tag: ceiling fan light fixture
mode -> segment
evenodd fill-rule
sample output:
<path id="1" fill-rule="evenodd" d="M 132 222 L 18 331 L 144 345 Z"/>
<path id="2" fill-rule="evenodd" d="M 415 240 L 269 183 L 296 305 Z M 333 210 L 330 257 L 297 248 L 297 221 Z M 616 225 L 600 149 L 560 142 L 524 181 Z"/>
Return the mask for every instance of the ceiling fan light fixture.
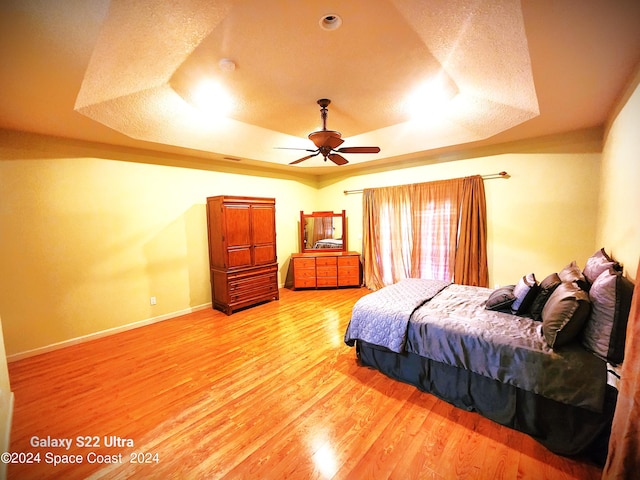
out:
<path id="1" fill-rule="evenodd" d="M 332 148 L 336 148 L 344 142 L 341 136 L 340 132 L 329 130 L 323 130 L 319 131 L 313 132 L 308 135 L 308 138 L 319 148 L 324 146 Z"/>
<path id="2" fill-rule="evenodd" d="M 321 17 L 319 22 L 320 27 L 324 30 L 330 31 L 338 29 L 342 25 L 342 21 L 341 17 L 336 14 L 328 14 Z"/>

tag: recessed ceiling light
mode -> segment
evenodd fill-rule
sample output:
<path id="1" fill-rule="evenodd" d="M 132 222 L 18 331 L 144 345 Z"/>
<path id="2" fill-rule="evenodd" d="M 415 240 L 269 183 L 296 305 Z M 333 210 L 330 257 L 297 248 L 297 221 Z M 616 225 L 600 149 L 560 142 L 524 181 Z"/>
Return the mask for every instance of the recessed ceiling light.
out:
<path id="1" fill-rule="evenodd" d="M 335 14 L 329 14 L 322 16 L 319 22 L 320 27 L 325 30 L 329 31 L 337 29 L 341 26 L 342 22 L 341 17 Z"/>
<path id="2" fill-rule="evenodd" d="M 223 86 L 212 80 L 203 80 L 196 88 L 192 95 L 192 99 L 195 106 L 203 112 L 209 115 L 220 116 L 224 116 L 230 112 L 233 107 L 233 100 L 231 96 Z"/>
<path id="3" fill-rule="evenodd" d="M 446 75 L 441 74 L 419 85 L 405 100 L 405 108 L 412 117 L 417 120 L 422 119 L 433 118 L 443 114 L 449 103 L 458 93 L 457 85 Z"/>

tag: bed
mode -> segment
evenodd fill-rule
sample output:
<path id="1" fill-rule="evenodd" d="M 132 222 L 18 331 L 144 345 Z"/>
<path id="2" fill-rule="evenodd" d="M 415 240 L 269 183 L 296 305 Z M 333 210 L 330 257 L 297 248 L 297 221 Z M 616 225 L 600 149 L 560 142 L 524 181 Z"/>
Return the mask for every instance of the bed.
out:
<path id="1" fill-rule="evenodd" d="M 319 240 L 314 243 L 313 249 L 343 249 L 343 243 L 342 239 L 327 238 Z"/>
<path id="2" fill-rule="evenodd" d="M 618 391 L 610 384 L 610 370 L 622 362 L 624 353 L 624 335 L 633 286 L 621 274 L 613 262 L 605 268 L 599 254 L 597 268 L 582 272 L 574 262 L 538 283 L 533 274 L 525 275 L 515 284 L 497 290 L 453 284 L 435 280 L 407 279 L 364 296 L 355 305 L 344 338 L 346 344 L 355 348 L 359 364 L 376 369 L 390 377 L 413 385 L 463 409 L 475 411 L 492 420 L 530 435 L 555 453 L 566 455 L 586 454 L 602 464 L 606 458 L 607 441 Z M 601 284 L 607 286 L 606 307 L 604 316 Z"/>

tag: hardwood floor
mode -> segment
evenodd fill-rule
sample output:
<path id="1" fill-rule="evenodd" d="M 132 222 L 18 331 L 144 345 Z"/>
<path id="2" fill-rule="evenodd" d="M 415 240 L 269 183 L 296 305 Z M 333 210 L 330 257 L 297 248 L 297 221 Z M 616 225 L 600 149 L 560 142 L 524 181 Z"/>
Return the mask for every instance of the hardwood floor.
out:
<path id="1" fill-rule="evenodd" d="M 312 478 L 551 479 L 600 479 L 601 470 L 589 462 L 556 456 L 527 436 L 494 423 L 474 413 L 463 411 L 415 388 L 390 379 L 376 371 L 356 365 L 355 352 L 342 341 L 354 302 L 369 291 L 362 289 L 292 291 L 283 288 L 280 301 L 268 303 L 227 316 L 211 309 L 11 363 L 10 378 L 16 401 L 10 450 L 40 455 L 40 463 L 28 465 L 9 464 L 9 479 L 54 478 L 107 478 L 184 479 L 217 478 L 304 479 Z M 72 447 L 32 446 L 33 438 L 72 439 Z M 82 463 L 54 465 L 46 461 L 69 460 L 71 455 L 81 455 Z M 96 436 L 100 445 L 80 447 L 81 441 L 93 441 Z M 123 463 L 88 463 L 97 460 L 115 460 Z"/>

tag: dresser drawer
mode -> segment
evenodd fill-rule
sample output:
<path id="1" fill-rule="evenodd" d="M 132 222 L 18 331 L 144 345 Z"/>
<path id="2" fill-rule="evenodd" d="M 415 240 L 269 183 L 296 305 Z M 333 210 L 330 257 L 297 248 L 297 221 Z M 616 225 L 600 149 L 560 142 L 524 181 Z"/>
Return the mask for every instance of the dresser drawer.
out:
<path id="1" fill-rule="evenodd" d="M 296 269 L 294 272 L 294 276 L 296 279 L 301 278 L 315 278 L 316 274 L 316 270 L 315 268 L 311 268 L 311 269 L 306 268 L 304 269 Z"/>
<path id="2" fill-rule="evenodd" d="M 230 291 L 229 299 L 229 303 L 232 304 L 244 303 L 249 302 L 249 303 L 262 298 L 277 298 L 278 292 L 277 283 L 272 283 L 270 284 L 265 284 L 245 285 L 241 290 Z"/>
<path id="3" fill-rule="evenodd" d="M 338 257 L 338 266 L 341 267 L 345 267 L 350 266 L 359 267 L 360 262 L 358 256 L 345 256 L 343 257 Z"/>
<path id="4" fill-rule="evenodd" d="M 316 262 L 315 263 L 315 258 L 294 258 L 294 269 L 307 268 L 315 268 Z"/>
<path id="5" fill-rule="evenodd" d="M 323 277 L 336 277 L 337 275 L 337 267 L 335 266 L 318 266 L 316 269 L 316 274 L 318 278 Z"/>
<path id="6" fill-rule="evenodd" d="M 278 267 L 277 264 L 255 268 L 235 270 L 226 272 L 224 272 L 228 281 L 229 282 L 240 281 L 245 279 L 249 279 L 261 276 L 270 275 L 277 275 Z"/>
<path id="7" fill-rule="evenodd" d="M 316 286 L 316 280 L 315 276 L 311 277 L 303 278 L 296 277 L 294 280 L 294 288 L 315 288 Z"/>
<path id="8" fill-rule="evenodd" d="M 264 287 L 267 286 L 277 285 L 276 273 L 269 273 L 238 279 L 229 278 L 229 290 L 230 294 L 236 292 L 242 292 Z"/>
<path id="9" fill-rule="evenodd" d="M 357 275 L 350 275 L 346 276 L 340 275 L 338 278 L 338 285 L 341 286 L 358 286 L 360 285 L 359 274 L 355 274 Z"/>
<path id="10" fill-rule="evenodd" d="M 337 263 L 337 259 L 334 255 L 334 257 L 316 257 L 315 262 L 317 267 L 318 266 L 335 266 Z"/>
<path id="11" fill-rule="evenodd" d="M 348 266 L 344 267 L 339 267 L 338 272 L 339 270 L 339 276 L 358 276 L 359 274 L 359 266 Z"/>
<path id="12" fill-rule="evenodd" d="M 229 296 L 232 297 L 235 295 L 245 295 L 252 294 L 253 291 L 258 290 L 277 290 L 278 283 L 277 283 L 275 275 L 271 276 L 258 277 L 251 279 L 243 280 L 239 282 L 229 282 Z"/>
<path id="13" fill-rule="evenodd" d="M 317 280 L 317 287 L 335 287 L 338 285 L 337 281 L 337 277 L 333 276 L 334 277 L 318 277 Z"/>

